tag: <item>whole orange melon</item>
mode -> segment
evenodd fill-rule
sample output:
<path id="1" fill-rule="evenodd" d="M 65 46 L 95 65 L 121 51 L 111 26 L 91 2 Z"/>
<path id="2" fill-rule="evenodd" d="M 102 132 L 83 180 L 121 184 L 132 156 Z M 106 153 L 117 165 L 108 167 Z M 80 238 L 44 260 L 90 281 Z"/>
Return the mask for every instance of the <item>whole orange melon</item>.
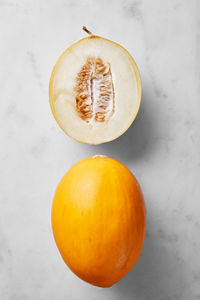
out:
<path id="1" fill-rule="evenodd" d="M 82 279 L 94 285 L 102 287 L 109 287 L 117 282 L 128 272 L 129 272 L 139 257 L 144 241 L 146 221 L 146 217 L 145 206 L 141 189 L 134 175 L 121 163 L 111 158 L 100 156 L 95 156 L 83 160 L 74 165 L 64 176 L 58 186 L 54 198 L 52 208 L 52 224 L 53 232 L 57 246 L 65 262 L 74 273 Z"/>

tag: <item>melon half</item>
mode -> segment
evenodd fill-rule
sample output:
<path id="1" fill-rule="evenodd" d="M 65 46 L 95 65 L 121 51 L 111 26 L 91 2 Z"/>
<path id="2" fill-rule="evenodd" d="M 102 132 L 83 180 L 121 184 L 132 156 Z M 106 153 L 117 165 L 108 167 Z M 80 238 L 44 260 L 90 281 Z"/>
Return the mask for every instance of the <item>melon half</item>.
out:
<path id="1" fill-rule="evenodd" d="M 140 105 L 142 88 L 140 74 L 137 65 L 132 57 L 125 48 L 114 42 L 104 38 L 90 34 L 90 35 L 74 44 L 65 51 L 58 60 L 53 70 L 50 81 L 49 90 L 50 105 L 54 116 L 57 122 L 67 135 L 80 142 L 91 144 L 101 144 L 115 139 L 124 133 L 130 126 L 134 120 L 138 112 Z"/>

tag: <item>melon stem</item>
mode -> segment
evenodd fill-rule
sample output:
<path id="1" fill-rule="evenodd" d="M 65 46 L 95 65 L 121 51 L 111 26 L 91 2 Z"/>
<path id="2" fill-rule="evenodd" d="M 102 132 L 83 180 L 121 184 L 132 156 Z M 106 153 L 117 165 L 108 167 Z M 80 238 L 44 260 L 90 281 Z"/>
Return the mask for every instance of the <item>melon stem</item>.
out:
<path id="1" fill-rule="evenodd" d="M 82 28 L 87 34 L 92 35 L 93 35 L 92 32 L 87 29 L 86 26 L 83 26 Z"/>
<path id="2" fill-rule="evenodd" d="M 92 158 L 107 158 L 107 156 L 105 155 L 95 154 L 97 155 L 93 155 Z"/>

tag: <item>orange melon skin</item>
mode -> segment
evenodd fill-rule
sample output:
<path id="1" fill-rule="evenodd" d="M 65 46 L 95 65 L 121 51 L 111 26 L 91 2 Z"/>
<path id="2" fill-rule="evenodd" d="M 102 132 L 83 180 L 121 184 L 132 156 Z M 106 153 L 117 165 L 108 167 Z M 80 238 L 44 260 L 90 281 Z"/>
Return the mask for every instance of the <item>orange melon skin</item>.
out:
<path id="1" fill-rule="evenodd" d="M 113 159 L 106 157 L 97 156 L 85 159 L 74 165 L 63 177 L 58 186 L 53 200 L 52 211 L 52 227 L 55 240 L 58 248 L 65 262 L 69 267 L 78 277 L 91 284 L 101 287 L 107 287 L 111 286 L 120 280 L 123 276 L 129 272 L 138 259 L 144 242 L 146 223 L 146 213 L 144 201 L 141 189 L 134 175 L 121 163 Z"/>

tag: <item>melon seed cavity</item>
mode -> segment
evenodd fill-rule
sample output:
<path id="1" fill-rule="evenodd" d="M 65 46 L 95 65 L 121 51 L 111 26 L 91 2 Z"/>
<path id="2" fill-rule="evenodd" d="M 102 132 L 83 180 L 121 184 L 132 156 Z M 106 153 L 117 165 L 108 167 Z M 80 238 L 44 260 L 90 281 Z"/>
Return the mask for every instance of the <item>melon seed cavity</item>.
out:
<path id="1" fill-rule="evenodd" d="M 114 112 L 114 88 L 112 78 L 111 68 L 109 63 L 104 63 L 101 58 L 88 57 L 86 63 L 82 67 L 76 78 L 76 84 L 74 90 L 76 94 L 76 110 L 80 118 L 85 121 L 89 123 L 96 122 L 103 122 L 108 121 Z"/>

